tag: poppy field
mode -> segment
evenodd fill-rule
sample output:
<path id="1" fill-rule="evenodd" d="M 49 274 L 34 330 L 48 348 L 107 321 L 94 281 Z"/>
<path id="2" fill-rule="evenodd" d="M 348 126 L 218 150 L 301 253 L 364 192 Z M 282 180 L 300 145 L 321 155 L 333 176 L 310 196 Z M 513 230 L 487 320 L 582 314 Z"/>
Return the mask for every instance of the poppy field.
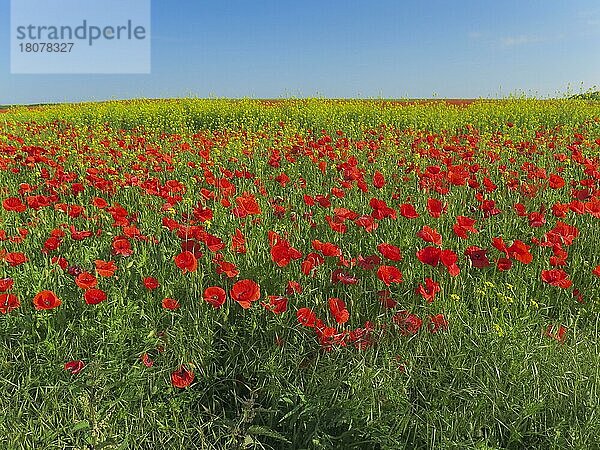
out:
<path id="1" fill-rule="evenodd" d="M 469 448 L 492 449 L 547 448 L 597 448 L 600 437 L 600 103 L 587 101 L 517 99 L 465 102 L 405 102 L 309 100 L 144 100 L 7 109 L 0 118 L 0 449 L 247 448 Z"/>

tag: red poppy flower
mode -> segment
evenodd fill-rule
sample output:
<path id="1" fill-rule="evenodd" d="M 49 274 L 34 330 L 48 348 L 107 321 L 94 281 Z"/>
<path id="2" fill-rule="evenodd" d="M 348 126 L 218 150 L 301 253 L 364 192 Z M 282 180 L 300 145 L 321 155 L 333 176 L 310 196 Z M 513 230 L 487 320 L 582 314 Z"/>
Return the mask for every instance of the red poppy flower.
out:
<path id="1" fill-rule="evenodd" d="M 460 273 L 460 269 L 457 264 L 458 256 L 453 251 L 448 249 L 442 250 L 438 248 L 429 246 L 416 252 L 417 258 L 423 263 L 435 267 L 441 262 L 448 270 L 449 274 L 452 276 L 456 276 Z"/>
<path id="2" fill-rule="evenodd" d="M 211 252 L 216 252 L 225 248 L 225 243 L 221 239 L 216 236 L 207 233 L 200 237 L 202 241 L 207 247 Z"/>
<path id="3" fill-rule="evenodd" d="M 359 217 L 354 220 L 354 224 L 364 229 L 365 231 L 370 233 L 377 229 L 379 225 L 372 216 L 366 215 L 364 215 Z"/>
<path id="4" fill-rule="evenodd" d="M 100 276 L 105 277 L 109 277 L 113 276 L 117 269 L 116 264 L 112 261 L 107 262 L 102 260 L 95 260 L 96 271 Z"/>
<path id="5" fill-rule="evenodd" d="M 273 179 L 278 182 L 282 187 L 284 187 L 291 181 L 289 177 L 284 171 Z"/>
<path id="6" fill-rule="evenodd" d="M 69 217 L 74 218 L 81 216 L 84 212 L 85 211 L 83 207 L 79 205 L 68 205 L 67 209 L 67 213 Z"/>
<path id="7" fill-rule="evenodd" d="M 76 375 L 82 371 L 85 366 L 84 362 L 80 360 L 75 360 L 77 361 L 71 361 L 66 363 L 65 362 L 64 369 L 72 374 L 72 375 Z"/>
<path id="8" fill-rule="evenodd" d="M 589 188 L 586 188 L 582 189 L 574 189 L 572 192 L 573 197 L 580 201 L 584 201 L 590 198 L 592 194 L 591 190 Z"/>
<path id="9" fill-rule="evenodd" d="M 333 195 L 338 198 L 344 198 L 346 194 L 344 190 L 340 188 L 336 187 L 332 187 L 331 190 L 332 195 Z"/>
<path id="10" fill-rule="evenodd" d="M 492 238 L 492 244 L 496 249 L 505 254 L 506 258 L 510 257 L 508 249 L 502 237 L 494 237 L 496 238 Z"/>
<path id="11" fill-rule="evenodd" d="M 355 277 L 346 272 L 342 269 L 335 269 L 331 275 L 331 280 L 333 284 L 341 283 L 345 285 L 353 285 L 358 284 L 359 280 Z"/>
<path id="12" fill-rule="evenodd" d="M 431 278 L 425 278 L 425 287 L 421 284 L 417 287 L 416 293 L 420 295 L 429 303 L 433 302 L 435 295 L 441 291 L 440 285 Z"/>
<path id="13" fill-rule="evenodd" d="M 247 192 L 244 192 L 241 197 L 236 198 L 235 201 L 237 206 L 231 210 L 234 216 L 239 218 L 243 218 L 249 215 L 261 215 L 261 210 L 254 195 Z"/>
<path id="14" fill-rule="evenodd" d="M 0 294 L 0 313 L 6 314 L 20 306 L 20 302 L 16 295 L 3 293 L 4 294 Z"/>
<path id="15" fill-rule="evenodd" d="M 513 205 L 517 215 L 521 217 L 527 216 L 528 213 L 527 212 L 525 205 L 524 205 L 520 203 L 517 203 Z"/>
<path id="16" fill-rule="evenodd" d="M 84 299 L 86 304 L 93 305 L 99 304 L 107 299 L 107 294 L 103 290 L 99 289 L 92 288 L 85 291 L 84 295 Z"/>
<path id="17" fill-rule="evenodd" d="M 194 217 L 200 222 L 205 223 L 203 222 L 208 222 L 213 220 L 214 216 L 213 210 L 207 207 L 201 206 L 203 205 L 199 205 L 194 208 L 192 212 Z"/>
<path id="18" fill-rule="evenodd" d="M 304 194 L 303 196 L 303 200 L 306 205 L 309 206 L 314 206 L 315 204 L 315 199 L 309 195 Z"/>
<path id="19" fill-rule="evenodd" d="M 497 215 L 501 213 L 501 210 L 496 207 L 496 202 L 493 200 L 482 200 L 480 207 L 480 208 L 484 213 L 484 217 L 488 217 Z"/>
<path id="20" fill-rule="evenodd" d="M 62 241 L 59 237 L 52 236 L 45 241 L 44 244 L 42 251 L 45 254 L 58 249 Z"/>
<path id="21" fill-rule="evenodd" d="M 203 295 L 203 299 L 215 308 L 219 308 L 225 303 L 226 299 L 226 294 L 225 290 L 220 287 L 216 286 L 212 286 L 205 289 Z"/>
<path id="22" fill-rule="evenodd" d="M 272 260 L 280 267 L 284 267 L 288 265 L 292 260 L 296 260 L 302 258 L 302 253 L 296 249 L 291 246 L 289 242 L 283 239 L 281 239 L 272 246 L 270 251 Z"/>
<path id="23" fill-rule="evenodd" d="M 438 218 L 447 211 L 447 204 L 443 204 L 440 200 L 431 198 L 427 199 L 427 209 L 430 216 L 434 218 Z"/>
<path id="24" fill-rule="evenodd" d="M 12 278 L 2 278 L 4 279 L 0 279 L 0 292 L 6 292 L 12 289 L 14 284 L 14 282 Z"/>
<path id="25" fill-rule="evenodd" d="M 81 183 L 76 183 L 78 182 L 74 183 L 73 183 L 71 187 L 71 191 L 73 195 L 77 195 L 85 191 L 85 186 Z"/>
<path id="26" fill-rule="evenodd" d="M 344 219 L 338 218 L 337 216 L 333 218 L 331 216 L 327 215 L 325 219 L 331 229 L 336 232 L 339 233 L 343 234 L 347 232 L 347 226 L 343 223 Z"/>
<path id="27" fill-rule="evenodd" d="M 344 301 L 338 298 L 330 298 L 328 304 L 329 302 L 329 308 L 331 313 L 335 320 L 339 324 L 343 324 L 347 322 L 349 318 L 349 313 L 347 309 Z"/>
<path id="28" fill-rule="evenodd" d="M 70 227 L 71 237 L 73 240 L 80 241 L 89 238 L 93 236 L 93 232 L 88 230 L 76 230 L 74 226 L 72 224 Z"/>
<path id="29" fill-rule="evenodd" d="M 374 328 L 372 323 L 367 321 L 363 328 L 357 328 L 350 331 L 347 335 L 349 342 L 353 344 L 358 350 L 364 350 L 373 345 L 375 341 L 374 341 L 372 332 Z"/>
<path id="30" fill-rule="evenodd" d="M 569 209 L 577 214 L 584 214 L 586 211 L 585 205 L 582 201 L 576 200 L 572 200 L 569 204 Z"/>
<path id="31" fill-rule="evenodd" d="M 388 286 L 392 283 L 402 283 L 402 274 L 399 269 L 393 266 L 382 265 L 378 269 L 377 273 L 377 277 L 382 281 Z"/>
<path id="32" fill-rule="evenodd" d="M 292 295 L 298 293 L 298 294 L 302 293 L 302 287 L 298 282 L 294 281 L 288 281 L 285 291 L 286 295 Z"/>
<path id="33" fill-rule="evenodd" d="M 569 211 L 569 204 L 555 203 L 551 208 L 552 214 L 556 217 L 561 218 L 565 218 L 567 214 Z"/>
<path id="34" fill-rule="evenodd" d="M 420 329 L 422 325 L 423 321 L 416 315 L 412 314 L 405 310 L 401 310 L 394 315 L 392 319 L 395 324 L 399 327 L 399 332 L 404 336 L 410 336 L 416 334 Z"/>
<path id="35" fill-rule="evenodd" d="M 261 303 L 264 308 L 276 314 L 281 314 L 287 310 L 288 299 L 286 297 L 280 296 L 271 295 L 267 297 L 269 301 L 268 303 L 264 302 Z"/>
<path id="36" fill-rule="evenodd" d="M 335 345 L 341 346 L 345 346 L 346 344 L 345 340 L 348 334 L 344 332 L 340 332 L 335 328 L 322 325 L 315 327 L 315 333 L 317 337 L 318 341 L 324 351 L 331 351 Z"/>
<path id="37" fill-rule="evenodd" d="M 314 268 L 324 263 L 324 258 L 317 253 L 312 253 L 308 254 L 304 260 L 301 265 L 301 270 L 304 275 L 310 275 Z M 313 275 L 314 277 L 314 272 Z"/>
<path id="38" fill-rule="evenodd" d="M 252 302 L 257 301 L 260 297 L 260 288 L 258 284 L 252 280 L 245 279 L 237 282 L 233 285 L 230 291 L 230 295 L 233 300 L 237 302 L 242 308 L 246 309 L 250 308 Z"/>
<path id="39" fill-rule="evenodd" d="M 597 276 L 600 277 L 600 265 L 599 265 L 594 268 L 592 273 Z"/>
<path id="40" fill-rule="evenodd" d="M 572 281 L 568 278 L 568 274 L 564 270 L 560 269 L 555 269 L 551 270 L 543 270 L 541 273 L 541 278 L 544 282 L 556 287 L 564 288 L 568 288 L 572 286 Z"/>
<path id="41" fill-rule="evenodd" d="M 379 189 L 383 187 L 386 183 L 385 179 L 382 173 L 378 171 L 377 170 L 374 174 L 373 179 L 373 183 L 374 187 Z"/>
<path id="42" fill-rule="evenodd" d="M 159 283 L 157 279 L 153 277 L 149 276 L 143 279 L 143 283 L 146 288 L 150 290 L 153 290 L 159 287 Z"/>
<path id="43" fill-rule="evenodd" d="M 89 289 L 95 287 L 97 284 L 97 280 L 95 276 L 91 274 L 86 272 L 83 272 L 76 276 L 75 283 L 82 289 Z"/>
<path id="44" fill-rule="evenodd" d="M 235 233 L 232 237 L 231 247 L 233 252 L 235 253 L 244 254 L 246 253 L 246 245 L 245 238 L 240 229 L 236 229 Z"/>
<path id="45" fill-rule="evenodd" d="M 169 310 L 175 310 L 180 308 L 180 304 L 178 300 L 171 298 L 164 298 L 162 301 L 162 307 Z"/>
<path id="46" fill-rule="evenodd" d="M 386 243 L 382 243 L 377 246 L 378 251 L 386 258 L 393 261 L 398 261 L 402 259 L 402 255 L 400 249 L 392 244 Z"/>
<path id="47" fill-rule="evenodd" d="M 74 277 L 76 277 L 82 273 L 83 273 L 83 269 L 81 267 L 74 265 L 69 265 L 66 270 L 66 272 L 70 275 Z"/>
<path id="48" fill-rule="evenodd" d="M 441 255 L 441 250 L 438 248 L 429 246 L 417 251 L 416 255 L 420 262 L 435 267 L 439 264 L 440 259 Z"/>
<path id="49" fill-rule="evenodd" d="M 113 252 L 126 257 L 132 255 L 133 251 L 131 247 L 131 244 L 127 238 L 122 236 L 114 237 L 112 244 Z"/>
<path id="50" fill-rule="evenodd" d="M 28 261 L 27 257 L 24 253 L 20 252 L 9 252 L 4 256 L 4 260 L 12 267 L 14 267 L 22 264 Z"/>
<path id="51" fill-rule="evenodd" d="M 425 225 L 418 233 L 417 231 L 417 236 L 424 240 L 424 241 L 432 243 L 437 246 L 441 248 L 442 242 L 442 238 L 440 234 L 436 230 L 429 227 Z"/>
<path id="52" fill-rule="evenodd" d="M 359 267 L 360 267 L 364 270 L 373 270 L 381 264 L 381 258 L 377 255 L 371 255 L 364 257 L 360 254 L 357 259 L 357 263 Z"/>
<path id="53" fill-rule="evenodd" d="M 488 177 L 484 177 L 483 179 L 483 183 L 488 193 L 494 192 L 497 188 L 497 187 Z"/>
<path id="54" fill-rule="evenodd" d="M 457 216 L 457 220 L 453 227 L 453 230 L 456 235 L 461 238 L 466 239 L 468 238 L 468 232 L 475 233 L 479 233 L 474 227 L 476 220 L 465 216 Z"/>
<path id="55" fill-rule="evenodd" d="M 67 260 L 63 257 L 56 257 L 56 256 L 52 258 L 51 261 L 53 264 L 57 264 L 62 270 L 67 270 L 69 266 L 69 264 Z"/>
<path id="56" fill-rule="evenodd" d="M 218 274 L 225 274 L 229 278 L 234 278 L 239 275 L 239 271 L 234 263 L 228 262 L 224 260 L 222 254 L 218 254 L 213 258 L 212 262 L 217 265 L 215 272 Z"/>
<path id="57" fill-rule="evenodd" d="M 400 214 L 404 217 L 409 219 L 413 219 L 419 217 L 419 215 L 416 211 L 415 207 L 411 204 L 409 203 L 405 203 L 400 205 Z"/>
<path id="58" fill-rule="evenodd" d="M 342 255 L 342 252 L 340 248 L 334 244 L 327 242 L 322 242 L 318 240 L 313 240 L 312 243 L 313 248 L 317 251 L 319 251 L 326 257 L 338 257 Z"/>
<path id="59" fill-rule="evenodd" d="M 567 246 L 572 245 L 574 241 L 579 235 L 579 230 L 577 227 L 558 221 L 553 229 L 552 229 L 545 234 L 544 237 L 548 244 L 563 244 Z"/>
<path id="60" fill-rule="evenodd" d="M 108 203 L 102 198 L 98 197 L 94 197 L 92 200 L 92 205 L 96 207 L 96 208 L 103 209 L 107 207 L 108 205 Z"/>
<path id="61" fill-rule="evenodd" d="M 544 214 L 542 212 L 534 211 L 536 212 L 531 212 L 528 217 L 529 219 L 529 223 L 530 227 L 534 228 L 538 228 L 543 226 L 546 222 Z"/>
<path id="62" fill-rule="evenodd" d="M 195 378 L 194 372 L 188 369 L 182 364 L 178 369 L 171 374 L 171 379 L 172 385 L 178 388 L 186 388 L 191 385 Z"/>
<path id="63" fill-rule="evenodd" d="M 175 256 L 174 260 L 177 267 L 181 270 L 183 274 L 190 272 L 195 272 L 198 266 L 196 256 L 195 258 L 194 254 L 188 251 L 185 251 Z"/>
<path id="64" fill-rule="evenodd" d="M 447 268 L 449 274 L 454 277 L 460 273 L 460 270 L 457 264 L 458 257 L 453 251 L 448 249 L 441 250 L 440 259 L 441 263 Z"/>
<path id="65" fill-rule="evenodd" d="M 507 271 L 511 269 L 512 267 L 512 262 L 510 259 L 506 258 L 499 258 L 496 265 L 498 270 L 501 271 Z"/>
<path id="66" fill-rule="evenodd" d="M 532 262 L 533 258 L 532 254 L 530 252 L 530 247 L 519 240 L 515 240 L 511 246 L 507 248 L 507 250 L 511 258 L 513 258 L 523 263 L 524 264 L 528 264 Z"/>
<path id="67" fill-rule="evenodd" d="M 331 201 L 329 200 L 329 196 L 325 196 L 318 194 L 315 197 L 315 199 L 319 205 L 320 206 L 323 208 L 329 208 L 331 205 Z"/>
<path id="68" fill-rule="evenodd" d="M 490 263 L 486 255 L 487 251 L 476 246 L 469 246 L 465 251 L 465 255 L 469 258 L 473 267 L 478 268 L 482 268 L 489 267 Z"/>
<path id="69" fill-rule="evenodd" d="M 57 297 L 55 293 L 49 290 L 44 290 L 36 294 L 33 300 L 34 305 L 37 310 L 49 310 L 57 307 L 61 305 L 61 300 Z"/>
<path id="70" fill-rule="evenodd" d="M 448 322 L 443 314 L 438 314 L 427 317 L 429 318 L 428 326 L 428 330 L 433 334 L 442 331 L 446 331 L 448 328 Z"/>
<path id="71" fill-rule="evenodd" d="M 387 290 L 381 290 L 376 294 L 378 294 L 378 298 L 383 307 L 390 309 L 396 307 L 397 303 L 392 297 L 391 291 Z"/>
<path id="72" fill-rule="evenodd" d="M 594 198 L 587 202 L 586 201 L 585 207 L 586 211 L 592 216 L 596 218 L 600 218 L 600 198 Z"/>
<path id="73" fill-rule="evenodd" d="M 393 208 L 389 207 L 385 201 L 376 198 L 372 198 L 369 203 L 369 204 L 373 210 L 371 215 L 374 219 L 379 220 L 386 218 L 396 219 L 396 212 Z"/>
<path id="74" fill-rule="evenodd" d="M 15 197 L 10 197 L 6 199 L 5 199 L 2 204 L 3 207 L 6 211 L 23 212 L 27 209 L 27 206 L 24 204 L 22 202 L 19 198 Z"/>
<path id="75" fill-rule="evenodd" d="M 555 340 L 560 343 L 564 343 L 566 336 L 567 329 L 564 325 L 560 325 L 556 328 L 549 324 L 544 332 L 545 336 Z"/>
<path id="76" fill-rule="evenodd" d="M 553 247 L 553 254 L 550 258 L 550 264 L 553 266 L 566 266 L 567 264 L 566 260 L 568 256 L 568 252 L 557 246 Z"/>
<path id="77" fill-rule="evenodd" d="M 317 321 L 316 314 L 310 309 L 305 307 L 298 310 L 297 313 L 297 318 L 299 323 L 307 327 L 315 327 L 316 321 Z"/>
<path id="78" fill-rule="evenodd" d="M 201 258 L 203 256 L 202 247 L 202 243 L 192 238 L 186 237 L 184 234 L 184 237 L 180 244 L 182 252 L 188 251 L 192 253 L 197 259 Z"/>
<path id="79" fill-rule="evenodd" d="M 148 368 L 153 366 L 154 365 L 154 361 L 151 359 L 147 353 L 143 353 L 140 357 L 141 360 L 144 365 L 144 366 L 148 367 Z"/>

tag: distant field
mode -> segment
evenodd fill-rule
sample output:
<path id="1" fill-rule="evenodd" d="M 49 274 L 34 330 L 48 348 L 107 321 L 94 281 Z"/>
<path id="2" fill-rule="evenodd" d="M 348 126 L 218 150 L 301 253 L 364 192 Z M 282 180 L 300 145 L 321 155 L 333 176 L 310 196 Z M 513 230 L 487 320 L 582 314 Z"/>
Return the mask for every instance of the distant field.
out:
<path id="1" fill-rule="evenodd" d="M 600 438 L 600 104 L 582 100 L 177 100 L 119 101 L 9 108 L 0 125 L 0 448 L 15 449 L 187 449 L 331 449 L 473 448 L 484 449 L 592 449 Z"/>

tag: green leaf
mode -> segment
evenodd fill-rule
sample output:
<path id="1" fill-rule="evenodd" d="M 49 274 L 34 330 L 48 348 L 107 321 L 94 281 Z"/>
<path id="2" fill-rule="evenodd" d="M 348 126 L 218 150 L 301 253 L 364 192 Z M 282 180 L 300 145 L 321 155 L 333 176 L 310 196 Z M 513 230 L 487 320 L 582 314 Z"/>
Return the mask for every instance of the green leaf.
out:
<path id="1" fill-rule="evenodd" d="M 83 420 L 74 425 L 72 429 L 72 432 L 76 432 L 78 431 L 90 429 L 90 425 L 88 421 L 87 420 Z"/>
<path id="2" fill-rule="evenodd" d="M 284 443 L 291 444 L 291 442 L 280 433 L 267 427 L 259 426 L 254 425 L 248 428 L 248 434 L 253 435 L 264 436 L 272 438 Z"/>

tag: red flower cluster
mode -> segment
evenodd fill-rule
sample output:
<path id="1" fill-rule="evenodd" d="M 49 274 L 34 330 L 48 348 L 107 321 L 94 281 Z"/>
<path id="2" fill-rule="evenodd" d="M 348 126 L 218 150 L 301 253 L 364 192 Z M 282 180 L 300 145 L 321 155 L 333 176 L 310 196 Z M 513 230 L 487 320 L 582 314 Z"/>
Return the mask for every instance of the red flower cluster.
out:
<path id="1" fill-rule="evenodd" d="M 593 248 L 579 255 L 600 218 L 600 161 L 597 156 L 599 142 L 589 131 L 563 134 L 558 128 L 535 130 L 535 139 L 513 140 L 515 130 L 483 134 L 471 126 L 462 131 L 437 133 L 382 125 L 353 137 L 312 130 L 206 130 L 193 135 L 155 134 L 151 131 L 103 129 L 101 137 L 89 132 L 90 146 L 75 145 L 72 134 L 82 130 L 33 124 L 19 130 L 37 136 L 41 130 L 49 143 L 34 147 L 12 133 L 0 130 L 0 170 L 7 174 L 1 200 L 5 229 L 0 229 L 0 314 L 29 314 L 30 305 L 21 308 L 21 301 L 32 296 L 34 310 L 50 310 L 75 301 L 108 309 L 120 293 L 129 302 L 154 302 L 161 315 L 176 320 L 193 308 L 204 308 L 217 316 L 234 307 L 239 314 L 265 314 L 270 321 L 292 324 L 313 338 L 324 350 L 348 346 L 363 350 L 373 346 L 381 335 L 420 339 L 425 333 L 438 334 L 452 329 L 444 310 L 450 290 L 478 279 L 502 279 L 510 271 L 532 283 L 531 289 L 566 289 L 569 299 L 582 307 L 600 278 L 600 260 Z M 172 385 L 183 388 L 195 381 L 190 364 L 180 366 L 171 376 Z M 52 289 L 34 293 L 28 274 L 34 268 Z M 545 335 L 564 343 L 565 327 L 547 329 Z M 85 367 L 83 361 L 69 361 L 64 368 L 75 375 Z M 150 368 L 154 361 L 144 352 L 141 363 Z M 78 154 L 78 166 L 62 150 Z M 39 175 L 34 183 L 22 168 Z M 77 288 L 84 300 L 69 298 Z"/>

